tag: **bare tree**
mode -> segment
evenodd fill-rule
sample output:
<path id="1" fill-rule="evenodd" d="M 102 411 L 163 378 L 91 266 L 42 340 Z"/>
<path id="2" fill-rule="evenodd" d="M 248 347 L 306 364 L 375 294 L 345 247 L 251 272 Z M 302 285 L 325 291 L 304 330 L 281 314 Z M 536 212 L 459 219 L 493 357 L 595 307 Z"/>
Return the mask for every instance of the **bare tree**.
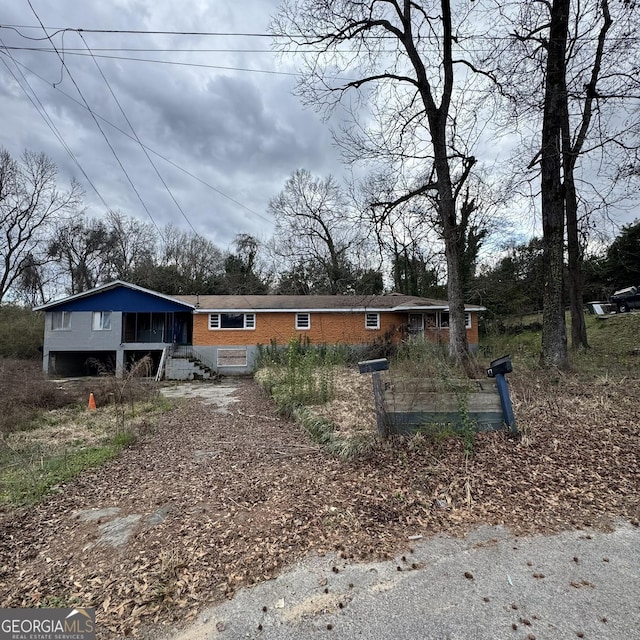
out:
<path id="1" fill-rule="evenodd" d="M 464 94 L 463 88 L 487 79 L 465 53 L 466 33 L 473 30 L 473 4 L 443 0 L 418 3 L 410 0 L 298 0 L 284 3 L 273 20 L 272 31 L 278 41 L 288 48 L 297 46 L 313 53 L 301 53 L 305 75 L 298 92 L 306 102 L 329 112 L 339 104 L 352 110 L 353 125 L 339 134 L 359 159 L 373 160 L 381 155 L 398 160 L 403 176 L 409 171 L 414 178 L 407 182 L 407 190 L 387 204 L 391 207 L 428 193 L 433 193 L 445 251 L 450 313 L 449 354 L 458 361 L 466 359 L 468 352 L 465 322 L 462 275 L 466 234 L 462 232 L 465 185 L 476 163 L 473 151 L 484 127 L 478 122 L 484 115 L 480 106 L 471 104 L 470 94 Z M 368 126 L 372 116 L 381 125 L 373 128 Z M 344 80 L 335 77 L 341 70 L 344 74 Z M 357 108 L 368 105 L 366 114 Z"/>
<path id="2" fill-rule="evenodd" d="M 319 178 L 304 169 L 298 169 L 290 176 L 281 192 L 269 202 L 268 210 L 275 220 L 275 252 L 287 261 L 289 267 L 305 262 L 316 265 L 324 275 L 328 284 L 328 294 L 346 293 L 350 285 L 352 270 L 349 259 L 350 252 L 359 239 L 352 223 L 347 220 L 347 201 L 341 188 L 333 177 Z"/>
<path id="3" fill-rule="evenodd" d="M 66 284 L 67 294 L 76 294 L 91 289 L 108 280 L 111 266 L 111 260 L 113 236 L 105 223 L 97 219 L 88 220 L 81 216 L 77 217 L 63 224 L 58 225 L 48 245 L 48 255 L 56 264 L 61 278 Z"/>
<path id="4" fill-rule="evenodd" d="M 73 181 L 68 191 L 59 192 L 56 183 L 57 167 L 46 155 L 25 151 L 18 163 L 3 148 L 0 152 L 0 303 L 24 276 L 33 284 L 36 271 L 48 259 L 43 249 L 52 226 L 81 204 L 82 191 L 79 185 Z"/>
<path id="5" fill-rule="evenodd" d="M 563 278 L 564 201 L 562 183 L 562 128 L 565 105 L 566 84 L 566 63 L 565 54 L 567 39 L 570 0 L 553 0 L 551 9 L 547 61 L 541 148 L 541 172 L 542 218 L 544 253 L 544 278 L 545 284 L 543 302 L 542 364 L 565 367 L 568 363 L 566 334 L 562 294 Z"/>
<path id="6" fill-rule="evenodd" d="M 110 236 L 109 277 L 126 281 L 132 278 L 136 269 L 146 264 L 152 263 L 156 254 L 158 241 L 158 234 L 152 224 L 142 222 L 133 217 L 129 217 L 118 211 L 108 211 L 106 223 Z"/>
<path id="7" fill-rule="evenodd" d="M 593 213 L 599 210 L 609 211 L 622 196 L 620 176 L 637 146 L 638 120 L 637 116 L 638 78 L 633 71 L 637 58 L 637 39 L 629 37 L 633 30 L 633 7 L 627 2 L 616 3 L 611 11 L 609 0 L 586 0 L 582 2 L 489 3 L 493 16 L 497 6 L 507 20 L 499 28 L 512 31 L 512 39 L 494 49 L 498 69 L 502 69 L 503 89 L 512 99 L 511 120 L 529 134 L 530 158 L 527 169 L 541 170 L 542 199 L 549 213 L 549 188 L 560 189 L 553 198 L 563 205 L 562 222 L 566 229 L 568 289 L 571 314 L 571 344 L 574 349 L 588 346 L 583 306 L 583 254 L 593 228 Z M 559 326 L 552 331 L 551 324 L 545 323 L 542 360 L 547 363 L 566 364 L 567 358 L 561 334 L 564 323 L 563 303 L 558 284 L 547 280 L 548 285 L 556 290 L 552 296 L 557 308 L 547 314 Z M 555 253 L 545 263 L 548 269 L 560 258 L 559 230 L 549 248 Z M 550 162 L 556 151 L 560 154 L 560 178 L 550 180 Z M 555 150 L 556 126 L 560 127 L 560 146 Z M 563 51 L 557 49 L 558 37 L 562 37 Z M 557 264 L 553 269 L 557 277 L 562 271 Z M 543 210 L 543 226 L 550 221 Z"/>

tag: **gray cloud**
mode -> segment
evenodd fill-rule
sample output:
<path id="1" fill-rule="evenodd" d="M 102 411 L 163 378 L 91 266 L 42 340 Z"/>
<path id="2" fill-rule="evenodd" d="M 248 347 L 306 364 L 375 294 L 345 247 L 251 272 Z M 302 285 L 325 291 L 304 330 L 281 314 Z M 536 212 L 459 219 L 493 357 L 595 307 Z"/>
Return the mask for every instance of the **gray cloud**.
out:
<path id="1" fill-rule="evenodd" d="M 291 92 L 294 78 L 268 74 L 97 58 L 101 69 L 142 142 L 215 188 L 210 188 L 151 153 L 152 158 L 190 222 L 200 232 L 225 248 L 240 231 L 268 237 L 272 228 L 266 212 L 267 202 L 280 190 L 291 171 L 302 166 L 320 174 L 342 172 L 326 126 L 311 110 L 304 110 Z M 47 27 L 229 32 L 265 32 L 276 1 L 246 0 L 241 3 L 190 2 L 185 6 L 165 1 L 123 0 L 113 3 L 50 3 L 34 0 L 34 7 Z M 65 96 L 62 91 L 81 101 L 74 84 L 65 72 L 56 54 L 21 50 L 12 52 L 14 58 L 47 81 L 22 70 L 55 125 L 108 206 L 149 222 L 149 218 L 88 111 Z M 97 55 L 115 55 L 241 68 L 278 70 L 280 64 L 272 53 L 99 52 L 103 47 L 246 49 L 268 49 L 271 42 L 267 38 L 109 35 L 86 32 L 83 39 Z M 26 148 L 47 153 L 58 165 L 61 187 L 74 176 L 84 185 L 90 216 L 104 215 L 104 205 L 5 67 L 0 64 L 0 105 L 3 115 L 0 143 L 16 157 Z M 109 140 L 158 226 L 171 222 L 183 228 L 189 227 L 136 142 L 99 120 Z M 68 49 L 64 61 L 94 113 L 128 132 L 129 128 L 92 59 L 73 55 L 71 49 L 83 49 L 84 41 L 74 32 L 53 36 L 59 50 Z M 4 10 L 2 24 L 38 25 L 27 3 L 12 3 Z M 1 28 L 0 34 L 6 46 L 35 47 L 49 46 L 47 41 L 29 41 L 9 29 Z M 22 34 L 43 38 L 42 30 L 24 28 Z M 3 59 L 26 87 L 16 68 L 5 52 Z"/>

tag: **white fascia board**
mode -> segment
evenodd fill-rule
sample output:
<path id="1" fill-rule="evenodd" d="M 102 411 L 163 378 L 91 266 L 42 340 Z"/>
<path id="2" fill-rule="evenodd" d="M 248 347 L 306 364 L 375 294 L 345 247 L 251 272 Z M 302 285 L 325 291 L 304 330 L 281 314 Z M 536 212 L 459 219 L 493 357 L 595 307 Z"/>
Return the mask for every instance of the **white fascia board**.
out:
<path id="1" fill-rule="evenodd" d="M 276 309 L 264 308 L 213 308 L 209 309 L 197 308 L 193 311 L 196 313 L 364 313 L 392 311 L 395 309 L 383 308 L 342 308 L 338 309 L 332 308 L 300 308 L 284 309 L 280 308 Z"/>
<path id="2" fill-rule="evenodd" d="M 405 311 L 409 312 L 414 311 L 449 311 L 449 305 L 439 305 L 437 306 L 413 306 L 409 307 L 399 306 L 388 310 L 393 311 Z M 486 308 L 482 306 L 465 305 L 464 312 L 475 312 L 486 311 Z"/>
<path id="3" fill-rule="evenodd" d="M 294 308 L 290 309 L 254 308 L 195 308 L 193 313 L 298 313 L 371 313 L 394 312 L 429 311 L 443 311 L 448 310 L 449 306 L 439 305 L 433 306 L 410 306 L 384 307 L 380 308 L 374 307 L 344 308 Z M 480 311 L 485 310 L 484 306 L 465 308 L 465 311 Z"/>

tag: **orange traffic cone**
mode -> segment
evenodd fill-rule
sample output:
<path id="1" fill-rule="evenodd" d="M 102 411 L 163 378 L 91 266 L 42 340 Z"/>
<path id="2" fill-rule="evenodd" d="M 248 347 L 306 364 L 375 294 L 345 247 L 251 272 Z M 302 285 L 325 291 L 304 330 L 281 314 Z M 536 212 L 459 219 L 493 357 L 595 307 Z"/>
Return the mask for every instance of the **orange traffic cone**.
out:
<path id="1" fill-rule="evenodd" d="M 88 405 L 88 410 L 96 410 L 96 404 L 95 400 L 94 395 L 93 393 L 90 393 Z"/>

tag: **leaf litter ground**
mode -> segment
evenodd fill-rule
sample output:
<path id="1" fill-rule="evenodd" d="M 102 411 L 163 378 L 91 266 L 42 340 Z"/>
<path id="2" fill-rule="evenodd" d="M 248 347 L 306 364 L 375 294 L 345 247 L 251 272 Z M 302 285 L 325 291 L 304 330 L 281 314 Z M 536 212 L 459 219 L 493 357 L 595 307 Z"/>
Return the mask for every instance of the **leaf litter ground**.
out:
<path id="1" fill-rule="evenodd" d="M 515 440 L 504 433 L 479 435 L 471 456 L 465 455 L 461 440 L 454 438 L 436 442 L 420 437 L 376 445 L 353 461 L 342 461 L 323 452 L 299 426 L 278 416 L 266 395 L 250 380 L 238 384 L 237 401 L 225 414 L 195 400 L 185 403 L 163 416 L 157 429 L 101 468 L 86 472 L 38 505 L 0 513 L 0 607 L 96 606 L 99 638 L 153 637 L 159 626 L 187 623 L 206 605 L 232 596 L 237 589 L 268 579 L 310 551 L 338 553 L 344 560 L 359 561 L 386 558 L 410 545 L 410 536 L 462 535 L 480 524 L 504 524 L 517 534 L 549 533 L 567 528 L 610 527 L 617 516 L 637 524 L 640 517 L 640 436 L 639 381 L 602 379 L 586 384 L 567 377 L 553 387 L 531 377 L 512 375 L 512 397 L 523 437 Z M 337 400 L 335 418 L 346 421 L 345 432 L 354 429 L 343 391 Z M 362 404 L 362 387 L 352 402 L 366 424 L 372 424 L 372 404 Z"/>

